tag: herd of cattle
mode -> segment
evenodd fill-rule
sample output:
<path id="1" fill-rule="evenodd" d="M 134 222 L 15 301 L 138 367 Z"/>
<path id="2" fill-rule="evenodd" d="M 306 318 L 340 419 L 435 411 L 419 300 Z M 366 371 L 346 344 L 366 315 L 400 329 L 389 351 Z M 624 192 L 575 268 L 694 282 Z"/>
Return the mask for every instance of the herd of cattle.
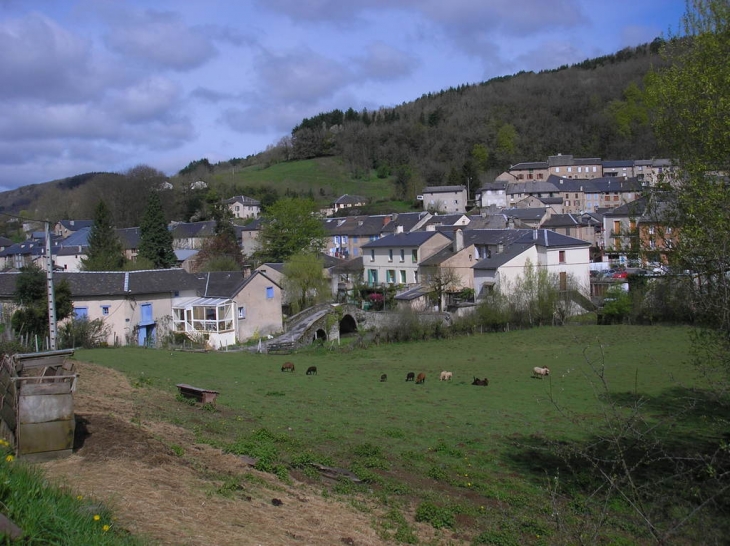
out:
<path id="1" fill-rule="evenodd" d="M 414 372 L 408 372 L 406 378 L 405 382 L 413 381 L 417 384 L 421 384 L 425 383 L 426 377 L 426 373 L 419 373 L 417 377 Z M 534 367 L 532 377 L 541 379 L 549 375 L 550 371 L 548 367 Z M 471 385 L 478 386 L 489 386 L 489 378 L 481 379 L 474 377 Z M 439 378 L 440 381 L 451 381 L 453 377 L 453 373 L 449 371 L 441 371 Z M 285 362 L 281 368 L 281 372 L 295 372 L 295 365 L 291 362 Z M 317 366 L 310 366 L 305 373 L 308 375 L 317 375 Z M 387 381 L 387 374 L 383 374 L 379 377 L 381 382 Z"/>

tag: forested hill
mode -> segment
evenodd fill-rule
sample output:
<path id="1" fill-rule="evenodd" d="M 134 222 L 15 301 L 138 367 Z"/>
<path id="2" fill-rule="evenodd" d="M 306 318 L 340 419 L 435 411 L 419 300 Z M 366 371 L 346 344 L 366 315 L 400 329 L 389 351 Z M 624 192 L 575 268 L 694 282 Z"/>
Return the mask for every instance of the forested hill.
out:
<path id="1" fill-rule="evenodd" d="M 365 172 L 374 167 L 383 175 L 396 174 L 401 197 L 411 197 L 408 190 L 418 191 L 418 186 L 461 182 L 489 171 L 495 172 L 520 161 L 538 161 L 559 153 L 608 159 L 650 158 L 661 154 L 642 108 L 639 90 L 648 71 L 662 63 L 659 52 L 663 41 L 658 39 L 651 43 L 623 50 L 618 53 L 539 73 L 527 72 L 427 94 L 412 102 L 375 111 L 336 110 L 303 120 L 292 132 L 291 140 L 279 144 L 278 151 L 291 160 L 328 155 L 342 156 L 353 173 Z"/>

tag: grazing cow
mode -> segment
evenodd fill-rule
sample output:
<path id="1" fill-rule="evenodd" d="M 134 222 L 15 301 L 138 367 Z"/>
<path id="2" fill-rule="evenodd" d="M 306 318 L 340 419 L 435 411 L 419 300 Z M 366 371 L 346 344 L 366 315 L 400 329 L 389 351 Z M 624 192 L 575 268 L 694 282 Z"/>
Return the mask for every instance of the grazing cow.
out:
<path id="1" fill-rule="evenodd" d="M 311 366 L 307 369 L 306 374 L 307 375 L 317 375 L 317 367 L 315 366 Z"/>
<path id="2" fill-rule="evenodd" d="M 442 371 L 440 375 L 440 381 L 448 381 L 452 380 L 452 372 Z"/>
<path id="3" fill-rule="evenodd" d="M 488 386 L 489 382 L 488 378 L 480 379 L 474 377 L 472 384 L 472 385 L 477 386 Z"/>
<path id="4" fill-rule="evenodd" d="M 533 373 L 532 377 L 534 378 L 538 378 L 543 379 L 544 377 L 549 375 L 550 371 L 548 367 L 534 367 L 533 369 Z"/>
<path id="5" fill-rule="evenodd" d="M 381 383 L 382 382 L 386 382 L 387 380 L 387 374 L 382 374 L 380 378 Z"/>
<path id="6" fill-rule="evenodd" d="M 295 371 L 295 367 L 293 363 L 291 362 L 286 362 L 282 365 L 281 370 L 282 372 L 286 372 L 286 371 L 290 372 L 294 372 Z"/>
<path id="7" fill-rule="evenodd" d="M 415 380 L 415 376 L 414 372 L 408 372 L 407 374 L 406 381 L 413 381 Z"/>
<path id="8" fill-rule="evenodd" d="M 421 384 L 425 383 L 426 376 L 425 373 L 419 373 L 416 379 L 415 383 L 417 384 Z"/>

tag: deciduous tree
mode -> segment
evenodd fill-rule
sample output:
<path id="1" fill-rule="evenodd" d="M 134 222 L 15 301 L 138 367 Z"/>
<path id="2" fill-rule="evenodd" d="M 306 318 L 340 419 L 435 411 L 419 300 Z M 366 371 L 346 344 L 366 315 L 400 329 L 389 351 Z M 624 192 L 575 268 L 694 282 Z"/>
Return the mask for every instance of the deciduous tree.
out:
<path id="1" fill-rule="evenodd" d="M 324 265 L 323 259 L 318 255 L 308 251 L 301 251 L 291 256 L 284 264 L 283 273 L 284 277 L 283 286 L 293 313 L 298 312 L 317 303 L 324 302 L 333 298 L 323 271 Z"/>
<path id="2" fill-rule="evenodd" d="M 301 251 L 306 251 L 314 253 L 321 252 L 325 246 L 326 233 L 315 202 L 311 199 L 291 198 L 283 198 L 270 207 L 264 215 L 259 239 L 261 244 L 257 257 L 262 262 L 282 263 L 287 261 L 291 256 Z"/>

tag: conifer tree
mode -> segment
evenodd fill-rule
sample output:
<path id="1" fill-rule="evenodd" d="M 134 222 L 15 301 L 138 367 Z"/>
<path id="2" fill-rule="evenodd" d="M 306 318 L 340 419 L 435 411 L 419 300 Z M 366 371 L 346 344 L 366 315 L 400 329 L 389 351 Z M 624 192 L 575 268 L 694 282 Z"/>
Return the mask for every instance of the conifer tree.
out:
<path id="1" fill-rule="evenodd" d="M 148 259 L 158 268 L 169 268 L 175 265 L 176 259 L 173 247 L 173 235 L 168 229 L 159 195 L 156 191 L 152 191 L 149 197 L 148 202 L 140 228 L 140 237 L 139 256 Z"/>
<path id="2" fill-rule="evenodd" d="M 95 210 L 94 221 L 89 233 L 87 257 L 82 259 L 82 269 L 86 271 L 117 271 L 122 269 L 126 261 L 121 243 L 115 231 L 110 210 L 104 201 L 100 200 Z"/>

